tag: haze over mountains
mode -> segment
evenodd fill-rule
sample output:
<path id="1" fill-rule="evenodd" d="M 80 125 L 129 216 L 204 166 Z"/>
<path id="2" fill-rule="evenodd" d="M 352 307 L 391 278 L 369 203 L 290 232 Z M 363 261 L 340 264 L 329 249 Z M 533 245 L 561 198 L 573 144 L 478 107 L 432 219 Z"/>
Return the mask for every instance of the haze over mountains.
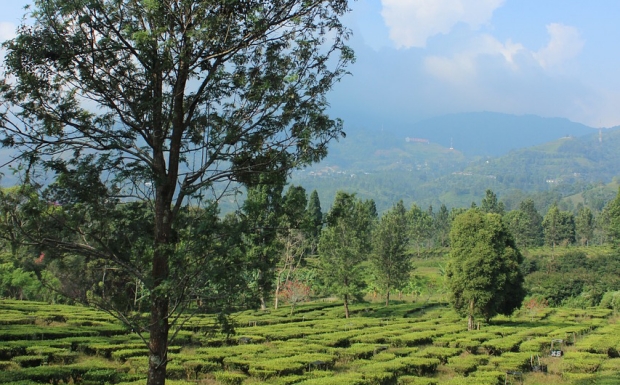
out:
<path id="1" fill-rule="evenodd" d="M 514 115 L 491 112 L 471 112 L 445 115 L 423 120 L 407 126 L 399 125 L 392 127 L 388 126 L 376 128 L 366 127 L 363 122 L 345 122 L 345 131 L 352 136 L 360 136 L 357 127 L 364 127 L 364 132 L 381 131 L 395 136 L 400 139 L 409 137 L 425 139 L 445 147 L 453 147 L 469 156 L 481 155 L 490 156 L 497 156 L 505 154 L 510 150 L 537 145 L 563 137 L 570 136 L 577 137 L 597 132 L 597 129 L 562 118 L 546 118 L 533 115 Z"/>
<path id="2" fill-rule="evenodd" d="M 362 122 L 345 122 L 346 138 L 330 143 L 328 156 L 321 162 L 293 173 L 290 183 L 303 186 L 307 191 L 318 190 L 324 210 L 330 206 L 336 191 L 343 190 L 356 193 L 364 199 L 374 199 L 380 212 L 402 199 L 408 205 L 415 203 L 423 207 L 445 204 L 449 207 L 466 207 L 482 198 L 486 189 L 490 188 L 509 205 L 517 205 L 526 194 L 546 193 L 539 211 L 556 199 L 591 190 L 589 204 L 598 209 L 617 192 L 617 187 L 600 187 L 620 175 L 620 129 L 614 128 L 600 130 L 560 118 L 547 118 L 531 115 L 520 116 L 487 112 L 446 115 L 421 121 L 405 127 L 365 127 Z M 222 200 L 222 214 L 237 209 L 243 196 Z M 3 186 L 10 186 L 20 182 L 6 166 L 0 181 Z M 0 150 L 0 165 L 9 160 L 9 151 Z"/>
<path id="3" fill-rule="evenodd" d="M 307 190 L 317 189 L 323 201 L 329 202 L 338 189 L 356 192 L 362 197 L 375 199 L 380 209 L 387 208 L 400 199 L 424 205 L 468 206 L 473 201 L 479 201 L 487 188 L 493 189 L 501 198 L 516 191 L 531 193 L 562 188 L 569 190 L 591 183 L 607 183 L 620 173 L 620 131 L 614 128 L 600 130 L 560 118 L 545 118 L 532 115 L 520 116 L 486 112 L 447 115 L 418 122 L 406 128 L 393 127 L 355 129 L 348 125 L 346 138 L 330 145 L 329 155 L 324 161 L 294 175 L 292 183 L 303 185 Z"/>

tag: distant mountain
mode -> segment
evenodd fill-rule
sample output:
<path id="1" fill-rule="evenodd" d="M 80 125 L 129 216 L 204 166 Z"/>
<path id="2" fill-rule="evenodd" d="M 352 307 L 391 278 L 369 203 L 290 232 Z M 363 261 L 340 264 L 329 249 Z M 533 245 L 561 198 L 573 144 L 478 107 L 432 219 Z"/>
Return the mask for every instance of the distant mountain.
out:
<path id="1" fill-rule="evenodd" d="M 416 203 L 421 206 L 445 204 L 450 207 L 468 206 L 473 202 L 479 202 L 487 188 L 492 189 L 512 207 L 518 204 L 525 194 L 539 194 L 542 208 L 565 196 L 582 192 L 601 183 L 608 183 L 616 176 L 620 176 L 620 129 L 603 129 L 601 141 L 597 130 L 562 119 L 552 119 L 533 116 L 515 116 L 491 113 L 472 113 L 451 115 L 422 122 L 405 131 L 385 130 L 349 130 L 347 137 L 339 142 L 331 144 L 329 154 L 323 162 L 294 174 L 291 183 L 304 186 L 308 190 L 317 189 L 327 208 L 338 189 L 355 192 L 362 198 L 375 200 L 379 210 L 385 210 L 402 198 L 406 204 Z M 453 148 L 437 141 L 440 136 L 453 133 Z M 603 196 L 595 206 L 599 208 L 607 195 Z"/>
<path id="2" fill-rule="evenodd" d="M 602 130 L 600 138 L 598 133 L 579 137 L 565 137 L 537 146 L 515 150 L 502 157 L 480 161 L 471 164 L 463 171 L 479 175 L 491 175 L 507 187 L 517 188 L 525 190 L 540 189 L 541 183 L 555 185 L 582 182 L 591 183 L 596 182 L 609 181 L 614 177 L 620 175 L 620 128 Z"/>
<path id="3" fill-rule="evenodd" d="M 413 137 L 422 138 L 446 147 L 452 147 L 468 155 L 499 156 L 515 149 L 533 146 L 567 136 L 583 136 L 594 132 L 593 128 L 561 118 L 545 118 L 533 115 L 513 115 L 490 112 L 472 112 L 447 115 L 428 119 L 415 123 L 405 129 L 394 130 L 395 134 L 401 137 Z"/>

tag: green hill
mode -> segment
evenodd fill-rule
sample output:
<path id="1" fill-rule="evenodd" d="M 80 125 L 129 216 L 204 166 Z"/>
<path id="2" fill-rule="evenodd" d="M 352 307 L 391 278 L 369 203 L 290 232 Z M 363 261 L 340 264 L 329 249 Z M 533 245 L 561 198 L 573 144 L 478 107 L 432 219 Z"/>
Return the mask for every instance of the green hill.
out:
<path id="1" fill-rule="evenodd" d="M 445 204 L 449 207 L 469 206 L 473 202 L 479 202 L 486 189 L 492 189 L 513 208 L 526 194 L 538 194 L 542 208 L 566 196 L 581 194 L 586 203 L 596 209 L 600 209 L 616 192 L 612 186 L 600 192 L 596 190 L 597 186 L 609 183 L 620 173 L 620 129 L 606 129 L 599 138 L 599 133 L 591 133 L 582 137 L 566 136 L 534 146 L 514 150 L 497 157 L 468 155 L 464 152 L 437 144 L 425 138 L 403 137 L 399 138 L 390 132 L 366 130 L 352 133 L 348 137 L 330 148 L 330 154 L 322 163 L 294 174 L 291 183 L 304 186 L 308 190 L 317 189 L 323 202 L 329 205 L 338 189 L 355 192 L 362 198 L 375 200 L 380 211 L 388 208 L 402 198 L 408 205 L 414 202 L 423 207 Z M 580 198 L 575 198 L 567 201 L 575 206 Z M 594 189 L 591 193 L 585 192 Z"/>

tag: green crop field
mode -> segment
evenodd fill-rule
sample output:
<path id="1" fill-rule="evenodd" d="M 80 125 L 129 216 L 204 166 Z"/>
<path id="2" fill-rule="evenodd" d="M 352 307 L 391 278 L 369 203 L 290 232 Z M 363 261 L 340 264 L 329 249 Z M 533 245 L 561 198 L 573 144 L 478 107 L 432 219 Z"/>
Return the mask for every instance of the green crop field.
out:
<path id="1" fill-rule="evenodd" d="M 582 310 L 546 308 L 534 316 L 524 311 L 522 316 L 498 318 L 474 331 L 466 331 L 466 322 L 443 304 L 431 303 L 398 303 L 388 307 L 368 303 L 353 305 L 353 318 L 344 320 L 340 303 L 314 302 L 299 306 L 293 316 L 287 307 L 276 311 L 245 311 L 233 315 L 237 333 L 230 337 L 213 333 L 214 316 L 197 316 L 184 326 L 169 350 L 168 376 L 170 384 L 300 384 L 304 385 L 373 384 L 477 384 L 620 384 L 620 325 L 610 310 L 594 309 Z M 144 384 L 147 366 L 147 348 L 140 338 L 107 314 L 89 308 L 32 302 L 1 300 L 0 305 L 0 383 L 17 385 L 52 384 Z M 555 354 L 551 357 L 552 340 Z"/>

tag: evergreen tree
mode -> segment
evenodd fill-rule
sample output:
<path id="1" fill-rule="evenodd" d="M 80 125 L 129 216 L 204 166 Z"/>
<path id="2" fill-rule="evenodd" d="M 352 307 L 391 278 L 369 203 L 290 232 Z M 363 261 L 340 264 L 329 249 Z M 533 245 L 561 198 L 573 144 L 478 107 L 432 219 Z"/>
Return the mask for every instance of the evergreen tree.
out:
<path id="1" fill-rule="evenodd" d="M 498 202 L 498 199 L 495 193 L 491 190 L 487 188 L 485 196 L 482 200 L 481 205 L 481 210 L 486 213 L 495 213 L 500 215 L 504 215 L 504 206 L 503 202 Z"/>
<path id="2" fill-rule="evenodd" d="M 607 221 L 606 226 L 606 233 L 610 236 L 612 241 L 616 246 L 620 244 L 620 187 L 619 191 L 615 198 L 607 204 L 604 211 L 605 211 Z"/>
<path id="3" fill-rule="evenodd" d="M 446 269 L 446 276 L 450 291 L 450 302 L 459 313 L 468 317 L 468 330 L 474 329 L 474 316 L 481 316 L 488 320 L 496 314 L 510 314 L 520 306 L 525 294 L 523 287 L 523 277 L 519 268 L 523 258 L 498 214 L 486 214 L 476 209 L 471 209 L 455 218 L 450 235 L 451 241 L 450 259 Z"/>
<path id="4" fill-rule="evenodd" d="M 410 224 L 411 238 L 416 246 L 418 258 L 420 255 L 420 250 L 431 237 L 433 228 L 433 223 L 432 219 L 427 212 L 423 211 L 419 206 L 413 204 L 408 213 L 408 216 Z"/>
<path id="5" fill-rule="evenodd" d="M 269 184 L 265 183 L 248 188 L 246 198 L 241 209 L 242 222 L 246 225 L 243 238 L 248 256 L 252 262 L 256 272 L 256 286 L 259 296 L 261 309 L 265 311 L 267 300 L 272 288 L 275 276 L 275 267 L 281 253 L 282 246 L 278 234 L 282 220 L 283 208 L 282 196 L 283 184 Z"/>
<path id="6" fill-rule="evenodd" d="M 326 226 L 321 233 L 318 247 L 321 275 L 325 283 L 331 292 L 343 299 L 345 317 L 349 319 L 349 304 L 352 300 L 361 298 L 364 284 L 363 277 L 363 262 L 367 260 L 370 250 L 371 238 L 371 231 L 374 218 L 372 211 L 372 204 L 367 201 L 363 202 L 355 197 L 355 195 L 339 191 L 336 195 L 334 204 L 326 216 Z"/>
<path id="7" fill-rule="evenodd" d="M 319 234 L 321 229 L 323 225 L 323 215 L 319 198 L 318 192 L 314 189 L 311 194 L 309 199 L 307 208 L 308 224 L 308 229 L 310 236 L 314 239 L 318 239 Z"/>
<path id="8" fill-rule="evenodd" d="M 595 224 L 595 219 L 593 214 L 589 207 L 582 206 L 579 210 L 575 219 L 575 230 L 577 239 L 581 245 L 589 245 L 592 241 L 594 236 Z"/>
<path id="9" fill-rule="evenodd" d="M 527 216 L 528 220 L 528 225 L 522 230 L 526 231 L 522 235 L 524 242 L 527 247 L 531 247 L 542 246 L 544 243 L 544 236 L 542 224 L 543 220 L 542 215 L 536 210 L 534 202 L 531 198 L 520 202 L 519 210 Z"/>
<path id="10" fill-rule="evenodd" d="M 434 224 L 433 228 L 434 230 L 435 237 L 439 245 L 443 247 L 449 246 L 449 235 L 451 223 L 450 214 L 446 206 L 442 204 L 439 211 L 435 217 Z"/>
<path id="11" fill-rule="evenodd" d="M 375 285 L 385 292 L 386 307 L 389 303 L 391 290 L 398 290 L 403 288 L 407 283 L 409 279 L 411 268 L 410 258 L 407 252 L 407 248 L 409 241 L 409 225 L 406 210 L 401 199 L 391 210 L 384 214 L 380 219 L 372 234 L 372 239 L 373 247 L 370 259 L 372 264 L 372 270 Z"/>
<path id="12" fill-rule="evenodd" d="M 548 211 L 544 218 L 542 223 L 546 244 L 555 248 L 556 245 L 574 243 L 575 239 L 575 227 L 574 216 L 569 212 L 560 211 L 557 204 L 553 204 Z"/>
<path id="13" fill-rule="evenodd" d="M 530 240 L 527 238 L 527 234 L 530 228 L 531 224 L 528 216 L 523 211 L 519 210 L 512 210 L 507 213 L 504 217 L 504 221 L 509 232 L 514 236 L 515 242 L 519 248 L 525 248 L 529 246 Z"/>

